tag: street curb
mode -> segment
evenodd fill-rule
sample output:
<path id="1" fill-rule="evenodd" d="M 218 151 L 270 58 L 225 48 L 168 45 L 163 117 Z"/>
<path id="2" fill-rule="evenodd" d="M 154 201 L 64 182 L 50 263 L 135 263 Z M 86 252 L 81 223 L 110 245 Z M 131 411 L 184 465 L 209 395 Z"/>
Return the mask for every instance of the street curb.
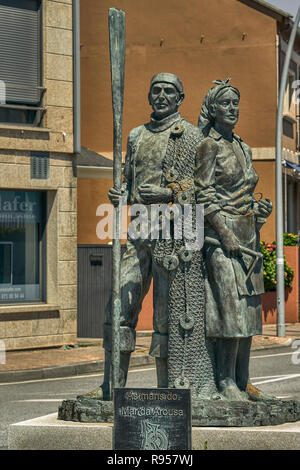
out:
<path id="1" fill-rule="evenodd" d="M 284 343 L 278 344 L 275 343 L 270 345 L 262 346 L 256 346 L 251 348 L 251 351 L 256 351 L 269 349 L 273 349 L 277 348 L 286 347 L 290 346 L 293 342 L 295 340 L 300 339 L 295 337 L 296 338 L 287 338 L 287 339 Z"/>
<path id="2" fill-rule="evenodd" d="M 68 377 L 86 374 L 99 373 L 104 372 L 104 360 L 98 360 L 94 361 L 70 364 L 62 366 L 48 367 L 37 369 L 0 372 L 0 383 L 10 383 L 20 381 L 40 380 L 60 378 Z M 146 353 L 145 355 L 132 356 L 130 362 L 130 368 L 135 367 L 140 367 L 155 364 L 155 359 Z M 291 338 L 288 338 L 284 343 L 252 347 L 250 351 L 258 351 L 277 348 L 288 347 L 296 340 L 300 338 L 295 337 Z"/>
<path id="3" fill-rule="evenodd" d="M 104 360 L 99 360 L 97 361 L 93 361 L 80 363 L 76 363 L 62 366 L 48 367 L 38 369 L 24 370 L 0 372 L 0 383 L 10 383 L 20 381 L 41 380 L 67 377 L 86 374 L 96 373 L 100 373 L 104 371 Z M 155 364 L 155 359 L 148 355 L 142 355 L 138 356 L 131 356 L 130 367 L 138 367 Z"/>

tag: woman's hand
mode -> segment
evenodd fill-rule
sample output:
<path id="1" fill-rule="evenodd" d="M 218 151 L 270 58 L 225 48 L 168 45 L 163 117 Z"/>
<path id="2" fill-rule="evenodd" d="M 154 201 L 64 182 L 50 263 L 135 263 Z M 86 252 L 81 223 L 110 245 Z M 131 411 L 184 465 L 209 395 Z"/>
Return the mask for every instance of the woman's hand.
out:
<path id="1" fill-rule="evenodd" d="M 231 230 L 227 227 L 225 223 L 224 218 L 219 212 L 214 212 L 216 213 L 208 214 L 207 218 L 209 222 L 218 234 L 222 242 L 222 246 L 225 250 L 227 255 L 230 256 L 242 257 L 242 252 L 237 238 Z"/>
<path id="2" fill-rule="evenodd" d="M 147 204 L 156 203 L 168 203 L 172 201 L 172 190 L 169 188 L 165 188 L 152 184 L 142 184 L 144 185 L 140 185 L 138 189 L 143 203 Z"/>
<path id="3" fill-rule="evenodd" d="M 266 200 L 262 200 L 256 201 L 256 205 L 257 204 L 255 212 L 257 216 L 266 218 L 269 217 L 272 212 L 273 208 L 273 206 L 271 200 L 268 198 L 264 199 Z"/>
<path id="4" fill-rule="evenodd" d="M 222 243 L 222 245 L 226 252 L 228 256 L 231 256 L 242 257 L 242 252 L 237 238 L 232 232 L 228 230 L 224 235 L 223 233 L 221 237 Z"/>

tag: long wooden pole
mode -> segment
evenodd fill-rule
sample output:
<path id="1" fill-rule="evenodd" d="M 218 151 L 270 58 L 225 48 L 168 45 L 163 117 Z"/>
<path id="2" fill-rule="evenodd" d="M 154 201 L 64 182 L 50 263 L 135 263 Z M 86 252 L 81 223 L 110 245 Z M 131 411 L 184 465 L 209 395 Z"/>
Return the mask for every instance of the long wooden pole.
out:
<path id="1" fill-rule="evenodd" d="M 110 7 L 108 16 L 109 22 L 109 31 L 110 53 L 113 120 L 114 137 L 113 146 L 113 170 L 114 188 L 120 191 L 122 180 L 122 125 L 124 82 L 125 54 L 125 13 L 121 10 Z M 114 226 L 112 280 L 112 396 L 115 389 L 119 387 L 120 351 L 120 319 L 121 303 L 120 280 L 121 242 L 121 204 L 114 207 Z"/>

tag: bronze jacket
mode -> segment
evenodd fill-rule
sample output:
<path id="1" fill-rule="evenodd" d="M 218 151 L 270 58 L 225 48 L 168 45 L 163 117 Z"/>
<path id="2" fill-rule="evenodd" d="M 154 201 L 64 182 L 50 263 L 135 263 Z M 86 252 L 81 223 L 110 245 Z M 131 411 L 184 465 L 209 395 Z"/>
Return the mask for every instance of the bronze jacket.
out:
<path id="1" fill-rule="evenodd" d="M 260 251 L 258 227 L 266 220 L 255 215 L 255 206 L 256 202 L 253 195 L 254 190 L 258 181 L 258 176 L 252 165 L 252 153 L 250 147 L 242 141 L 240 137 L 234 134 L 232 143 L 223 138 L 213 127 L 207 137 L 202 141 L 199 147 L 196 159 L 195 182 L 196 202 L 204 205 L 205 216 L 214 212 L 220 212 L 224 219 L 224 224 L 235 234 L 241 245 L 254 251 Z M 254 295 L 261 294 L 264 290 L 261 261 L 246 284 L 245 278 L 252 260 L 251 256 L 243 255 L 242 260 L 232 257 L 226 259 L 234 268 L 239 295 Z M 210 225 L 208 221 L 205 221 L 205 235 L 212 238 L 219 239 L 218 234 Z"/>

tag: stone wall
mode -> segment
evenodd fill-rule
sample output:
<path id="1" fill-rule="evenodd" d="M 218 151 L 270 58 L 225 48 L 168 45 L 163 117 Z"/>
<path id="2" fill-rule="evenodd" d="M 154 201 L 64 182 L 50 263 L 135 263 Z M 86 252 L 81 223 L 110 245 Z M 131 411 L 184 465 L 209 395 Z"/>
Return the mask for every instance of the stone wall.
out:
<path id="1" fill-rule="evenodd" d="M 42 8 L 43 36 L 43 86 L 47 89 L 43 101 L 46 111 L 41 127 L 34 128 L 0 123 L 0 189 L 47 191 L 46 226 L 46 253 L 43 260 L 45 272 L 45 297 L 42 303 L 0 305 L 0 336 L 8 350 L 51 346 L 74 343 L 76 339 L 77 327 L 77 180 L 73 173 L 73 63 L 72 0 L 44 0 Z M 30 151 L 50 151 L 50 179 L 31 179 L 30 168 Z"/>

